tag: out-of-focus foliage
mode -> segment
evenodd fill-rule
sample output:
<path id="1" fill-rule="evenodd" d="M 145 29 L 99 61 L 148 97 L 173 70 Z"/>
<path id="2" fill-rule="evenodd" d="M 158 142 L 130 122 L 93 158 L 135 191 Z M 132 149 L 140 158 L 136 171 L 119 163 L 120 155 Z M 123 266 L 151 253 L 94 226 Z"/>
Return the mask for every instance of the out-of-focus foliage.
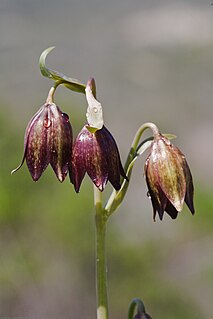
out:
<path id="1" fill-rule="evenodd" d="M 92 319 L 95 313 L 94 260 L 94 235 L 92 185 L 88 180 L 85 181 L 80 194 L 76 195 L 71 184 L 66 180 L 63 184 L 59 183 L 50 169 L 45 172 L 39 182 L 34 183 L 25 167 L 13 176 L 9 175 L 21 153 L 20 148 L 23 132 L 17 133 L 16 124 L 8 120 L 8 116 L 2 113 L 0 119 L 0 149 L 1 159 L 0 182 L 0 271 L 0 307 L 2 315 L 22 315 L 30 318 L 49 317 L 53 318 L 82 315 Z M 189 241 L 198 236 L 202 239 L 204 233 L 211 237 L 213 204 L 208 192 L 198 190 L 196 196 L 197 215 L 193 218 L 185 212 L 181 213 L 182 220 L 178 222 L 178 227 L 182 227 L 181 234 L 184 238 L 177 236 L 171 240 L 154 236 L 135 242 L 131 240 L 132 229 L 126 229 L 126 233 L 120 233 L 113 218 L 109 225 L 109 230 L 107 240 L 109 264 L 108 262 L 109 289 L 111 316 L 119 319 L 126 315 L 129 301 L 134 297 L 141 297 L 153 318 L 172 319 L 185 318 L 199 319 L 202 315 L 202 310 L 197 302 L 196 296 L 184 287 L 184 275 L 176 273 L 175 270 L 184 271 L 183 261 L 186 257 L 181 250 Z M 205 271 L 201 270 L 203 281 L 212 281 L 212 272 L 211 263 L 207 263 Z M 161 222 L 156 222 L 150 231 L 154 233 Z M 117 218 L 122 224 L 122 210 Z M 193 274 L 195 265 L 192 264 L 190 270 Z M 173 222 L 169 227 L 176 227 Z M 176 260 L 183 253 L 184 257 Z M 177 283 L 179 275 L 181 284 Z M 151 218 L 151 212 L 146 218 Z M 143 224 L 140 230 L 143 234 Z M 133 219 L 135 212 L 131 212 Z"/>

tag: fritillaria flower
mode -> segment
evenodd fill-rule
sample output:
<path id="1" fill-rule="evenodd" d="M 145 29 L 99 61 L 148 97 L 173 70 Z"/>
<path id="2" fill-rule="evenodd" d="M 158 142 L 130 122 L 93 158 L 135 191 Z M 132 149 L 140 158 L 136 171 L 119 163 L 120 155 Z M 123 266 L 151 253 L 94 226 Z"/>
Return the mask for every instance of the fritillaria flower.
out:
<path id="1" fill-rule="evenodd" d="M 71 179 L 74 185 L 76 192 L 80 192 L 79 191 L 81 184 L 86 172 L 100 191 L 103 191 L 109 179 L 110 182 L 116 190 L 119 190 L 121 186 L 120 181 L 120 175 L 126 178 L 126 176 L 122 166 L 119 153 L 118 148 L 115 141 L 113 137 L 104 125 L 100 130 L 95 131 L 94 133 L 90 132 L 85 125 L 74 142 L 73 150 L 72 163 L 72 175 Z"/>
<path id="2" fill-rule="evenodd" d="M 153 319 L 148 315 L 150 314 L 148 314 L 144 312 L 145 313 L 139 313 L 134 316 L 134 319 Z"/>
<path id="3" fill-rule="evenodd" d="M 72 140 L 72 130 L 68 115 L 62 112 L 56 104 L 52 103 L 45 103 L 34 116 L 29 123 L 25 132 L 24 147 L 24 154 L 23 159 L 18 168 L 13 171 L 13 172 L 19 169 L 23 164 L 26 159 L 27 166 L 34 181 L 38 180 L 49 163 L 51 165 L 59 181 L 62 183 L 66 176 L 71 164 Z"/>
<path id="4" fill-rule="evenodd" d="M 151 146 L 151 150 L 145 165 L 145 173 L 148 190 L 148 194 L 151 199 L 153 210 L 153 217 L 155 221 L 156 211 L 162 221 L 164 212 L 165 211 L 169 214 L 171 218 L 176 219 L 178 212 L 182 211 L 184 200 L 193 215 L 194 214 L 193 195 L 194 191 L 192 177 L 190 170 L 185 157 L 178 148 L 173 145 L 168 139 L 159 133 L 155 135 Z"/>

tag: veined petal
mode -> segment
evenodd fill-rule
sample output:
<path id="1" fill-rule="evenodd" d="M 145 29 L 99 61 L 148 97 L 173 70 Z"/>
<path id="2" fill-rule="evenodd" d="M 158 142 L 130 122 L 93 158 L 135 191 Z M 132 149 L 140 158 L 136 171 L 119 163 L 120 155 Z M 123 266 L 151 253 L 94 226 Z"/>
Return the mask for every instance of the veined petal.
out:
<path id="1" fill-rule="evenodd" d="M 184 170 L 186 181 L 186 190 L 185 201 L 191 212 L 193 215 L 195 212 L 194 205 L 193 203 L 194 189 L 192 175 L 190 171 L 189 167 L 185 158 L 184 156 L 183 163 Z"/>
<path id="2" fill-rule="evenodd" d="M 172 219 L 176 219 L 177 218 L 178 212 L 174 206 L 173 206 L 169 200 L 167 200 L 167 204 L 166 205 L 165 210 L 167 213 L 168 214 L 169 214 Z"/>
<path id="3" fill-rule="evenodd" d="M 113 186 L 116 190 L 119 190 L 121 186 L 120 183 L 120 176 L 122 164 L 121 164 L 119 152 L 115 141 L 113 137 L 110 132 L 109 132 L 105 126 L 100 130 L 96 131 L 95 136 L 96 134 L 97 141 L 100 148 L 101 149 L 102 157 L 106 162 L 108 174 L 108 179 Z M 125 174 L 124 172 L 124 177 L 126 177 Z"/>
<path id="4" fill-rule="evenodd" d="M 108 180 L 108 165 L 106 158 L 105 153 L 97 138 L 97 133 L 101 131 L 101 130 L 96 131 L 95 133 L 91 133 L 86 129 L 88 131 L 87 135 L 87 139 L 86 146 L 84 149 L 84 154 L 86 170 L 89 176 L 100 191 L 103 191 Z"/>
<path id="5" fill-rule="evenodd" d="M 165 195 L 161 189 L 159 183 L 158 185 L 158 181 L 157 172 L 153 162 L 152 156 L 150 156 L 147 160 L 145 166 L 145 172 L 146 180 L 148 188 L 148 195 L 151 199 L 152 204 L 153 208 L 153 218 L 155 222 L 156 212 L 158 212 L 160 220 L 164 219 L 163 218 L 164 211 L 168 200 L 167 199 Z"/>
<path id="6" fill-rule="evenodd" d="M 37 181 L 43 172 L 49 164 L 49 158 L 47 150 L 47 130 L 46 125 L 49 120 L 48 108 L 45 104 L 40 111 L 36 114 L 28 127 L 26 131 L 25 143 L 25 147 L 26 151 L 25 152 L 26 162 L 29 170 L 34 181 Z"/>
<path id="7" fill-rule="evenodd" d="M 74 185 L 75 191 L 78 192 L 79 192 L 81 184 L 86 172 L 84 157 L 84 145 L 83 141 L 84 139 L 84 135 L 82 131 L 81 131 L 77 137 L 74 143 L 73 147 L 72 158 L 72 162 L 71 177 L 71 181 Z"/>
<path id="8" fill-rule="evenodd" d="M 99 146 L 94 133 L 89 132 L 85 126 L 83 128 L 77 137 L 75 141 L 73 149 L 72 164 L 72 177 L 71 179 L 74 184 L 75 189 L 78 193 L 81 183 L 86 172 L 92 180 L 94 184 L 98 187 L 100 191 L 103 191 L 108 179 L 107 167 L 106 160 L 102 156 L 102 152 Z"/>
<path id="9" fill-rule="evenodd" d="M 68 169 L 71 161 L 72 147 L 72 130 L 68 115 L 64 113 L 62 113 L 60 109 L 54 104 L 50 104 L 50 117 L 51 121 L 50 125 L 48 129 L 48 148 L 50 163 L 56 175 L 60 182 L 63 182 L 68 172 Z"/>
<path id="10" fill-rule="evenodd" d="M 24 144 L 24 148 L 23 157 L 21 162 L 18 167 L 13 170 L 12 170 L 11 174 L 15 173 L 15 172 L 21 168 L 24 162 L 26 157 L 26 153 L 28 141 L 29 133 L 34 123 L 38 118 L 43 111 L 44 107 L 43 105 L 38 111 L 32 118 L 28 124 L 26 129 L 25 131 Z"/>
<path id="11" fill-rule="evenodd" d="M 155 165 L 157 170 L 158 181 L 161 188 L 164 193 L 168 199 L 178 212 L 182 210 L 185 197 L 186 193 L 186 181 L 182 163 L 180 161 L 178 149 L 173 145 L 171 144 L 169 140 L 162 136 L 160 136 L 157 141 L 153 144 L 155 149 L 152 153 L 153 161 L 155 161 Z"/>

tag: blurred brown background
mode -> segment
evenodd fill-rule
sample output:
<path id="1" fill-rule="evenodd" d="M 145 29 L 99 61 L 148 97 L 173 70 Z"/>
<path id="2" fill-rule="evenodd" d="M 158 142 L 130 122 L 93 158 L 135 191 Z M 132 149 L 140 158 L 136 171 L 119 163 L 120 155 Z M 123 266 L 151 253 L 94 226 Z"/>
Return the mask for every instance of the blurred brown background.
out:
<path id="1" fill-rule="evenodd" d="M 51 81 L 42 77 L 38 65 L 38 58 L 45 48 L 53 45 L 57 48 L 48 56 L 47 65 L 85 83 L 90 76 L 95 77 L 98 97 L 104 107 L 105 123 L 116 139 L 124 162 L 134 135 L 139 125 L 147 121 L 154 121 L 163 132 L 175 133 L 178 137 L 174 142 L 186 155 L 194 177 L 196 215 L 192 217 L 186 207 L 175 222 L 165 215 L 163 222 L 153 222 L 151 205 L 146 195 L 146 187 L 143 176 L 144 157 L 137 162 L 126 199 L 109 224 L 107 240 L 110 316 L 119 319 L 126 317 L 129 301 L 136 296 L 144 300 L 148 312 L 156 319 L 201 318 L 209 319 L 212 315 L 213 279 L 213 168 L 213 140 L 213 8 L 209 0 L 185 1 L 143 1 L 59 0 L 35 0 L 0 0 L 0 164 L 0 316 L 22 316 L 28 318 L 95 318 L 94 257 L 94 230 L 93 191 L 91 183 L 87 177 L 79 194 L 75 195 L 73 188 L 67 180 L 62 184 L 58 183 L 49 167 L 37 184 L 32 181 L 25 164 L 22 170 L 11 177 L 10 172 L 20 161 L 22 156 L 24 131 L 29 120 L 45 100 Z M 85 97 L 61 87 L 56 92 L 56 103 L 70 116 L 75 136 L 84 124 L 86 106 Z"/>

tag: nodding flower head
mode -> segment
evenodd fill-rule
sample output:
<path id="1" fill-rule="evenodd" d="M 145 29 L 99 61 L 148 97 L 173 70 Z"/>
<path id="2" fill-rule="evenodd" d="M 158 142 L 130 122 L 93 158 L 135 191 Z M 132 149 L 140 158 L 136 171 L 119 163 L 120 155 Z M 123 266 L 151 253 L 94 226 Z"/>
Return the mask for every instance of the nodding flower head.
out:
<path id="1" fill-rule="evenodd" d="M 145 312 L 141 313 L 137 313 L 134 317 L 134 319 L 152 319 L 150 315 Z"/>
<path id="2" fill-rule="evenodd" d="M 108 180 L 111 181 L 110 182 L 116 190 L 119 190 L 121 186 L 120 181 L 120 175 L 126 179 L 126 176 L 123 168 L 121 162 L 119 153 L 118 148 L 115 141 L 113 137 L 104 125 L 100 130 L 97 130 L 93 133 L 88 130 L 85 125 L 74 142 L 73 150 L 72 163 L 72 175 L 71 179 L 74 185 L 76 192 L 80 192 L 79 191 L 81 184 L 86 172 L 100 191 L 103 191 Z"/>
<path id="3" fill-rule="evenodd" d="M 193 182 L 191 173 L 185 157 L 177 147 L 170 143 L 169 139 L 160 134 L 156 134 L 152 143 L 150 153 L 146 161 L 145 168 L 145 173 L 148 190 L 148 194 L 151 199 L 153 210 L 153 217 L 155 221 L 156 211 L 162 221 L 164 212 L 165 211 L 169 214 L 171 218 L 176 219 L 178 212 L 182 211 L 184 200 L 192 213 L 194 215 L 193 195 L 194 191 L 193 186 Z"/>
<path id="4" fill-rule="evenodd" d="M 72 130 L 68 115 L 64 113 L 62 113 L 58 106 L 53 103 L 45 103 L 33 117 L 29 123 L 25 132 L 24 147 L 24 154 L 23 159 L 18 168 L 13 171 L 13 172 L 19 169 L 23 164 L 26 158 L 27 166 L 34 181 L 38 180 L 49 163 L 51 165 L 59 181 L 63 182 L 71 165 L 72 141 Z"/>

